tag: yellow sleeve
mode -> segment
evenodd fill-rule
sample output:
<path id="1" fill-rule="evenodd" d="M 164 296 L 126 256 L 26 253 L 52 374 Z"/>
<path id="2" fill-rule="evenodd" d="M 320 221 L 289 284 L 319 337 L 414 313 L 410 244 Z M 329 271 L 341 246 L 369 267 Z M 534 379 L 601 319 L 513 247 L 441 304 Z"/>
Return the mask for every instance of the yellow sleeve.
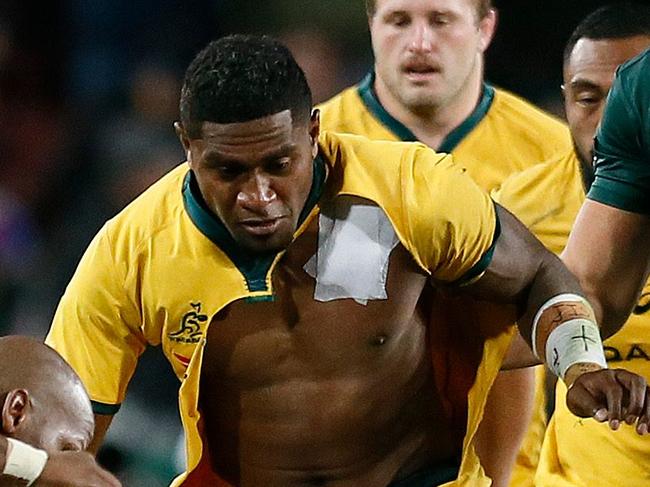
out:
<path id="1" fill-rule="evenodd" d="M 58 351 L 79 375 L 88 391 L 96 413 L 114 415 L 124 398 L 127 385 L 133 374 L 139 356 L 145 348 L 145 340 L 140 330 L 140 313 L 126 286 L 127 264 L 114 261 L 106 225 L 93 240 L 84 255 L 58 306 L 46 343 Z"/>
<path id="2" fill-rule="evenodd" d="M 481 190 L 467 174 L 463 168 L 455 164 L 450 155 L 437 154 L 427 148 L 420 147 L 413 158 L 402 166 L 403 199 L 404 217 L 412 245 L 411 252 L 425 269 L 429 270 L 433 278 L 441 281 L 461 283 L 480 276 L 490 263 L 494 244 L 498 235 L 498 223 L 494 205 L 488 194 Z"/>

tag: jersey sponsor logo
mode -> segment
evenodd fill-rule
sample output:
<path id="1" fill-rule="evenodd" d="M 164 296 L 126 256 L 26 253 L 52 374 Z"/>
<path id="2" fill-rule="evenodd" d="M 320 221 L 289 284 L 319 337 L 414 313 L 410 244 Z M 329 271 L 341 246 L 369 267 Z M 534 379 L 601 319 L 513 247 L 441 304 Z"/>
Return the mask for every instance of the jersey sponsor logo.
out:
<path id="1" fill-rule="evenodd" d="M 619 362 L 637 360 L 641 360 L 650 361 L 650 350 L 647 344 L 630 344 L 629 347 L 622 347 L 618 348 L 610 346 L 604 346 L 605 355 L 607 362 Z"/>
<path id="2" fill-rule="evenodd" d="M 178 331 L 168 334 L 169 341 L 175 341 L 173 342 L 194 344 L 199 342 L 203 334 L 202 325 L 206 324 L 208 320 L 208 316 L 205 314 L 201 314 L 201 302 L 196 303 L 190 303 L 192 310 L 184 314 L 181 320 L 180 327 Z"/>

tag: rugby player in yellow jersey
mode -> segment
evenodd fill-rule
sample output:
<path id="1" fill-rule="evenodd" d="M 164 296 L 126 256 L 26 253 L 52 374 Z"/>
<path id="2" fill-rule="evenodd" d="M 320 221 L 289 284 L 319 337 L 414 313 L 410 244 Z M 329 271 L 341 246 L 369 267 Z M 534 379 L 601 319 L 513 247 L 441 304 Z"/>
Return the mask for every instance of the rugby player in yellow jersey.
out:
<path id="1" fill-rule="evenodd" d="M 0 337 L 0 396 L 1 400 L 0 417 L 0 439 L 0 486 L 7 487 L 34 485 L 45 487 L 88 487 L 119 487 L 119 483 L 112 475 L 100 468 L 90 453 L 84 452 L 92 438 L 94 423 L 90 402 L 80 379 L 56 352 L 42 343 L 30 338 L 17 336 Z"/>
<path id="2" fill-rule="evenodd" d="M 650 6 L 631 3 L 619 3 L 602 7 L 585 18 L 577 27 L 567 43 L 564 55 L 563 86 L 567 119 L 573 136 L 575 150 L 560 159 L 528 170 L 509 179 L 494 196 L 518 216 L 549 249 L 559 254 L 566 244 L 572 225 L 593 180 L 593 140 L 617 66 L 650 47 Z M 633 428 L 624 426 L 614 435 L 593 421 L 576 419 L 565 407 L 566 387 L 560 382 L 557 386 L 556 408 L 547 430 L 535 484 L 540 487 L 594 486 L 598 485 L 640 487 L 648 484 L 650 449 L 647 441 L 639 440 Z M 650 379 L 650 316 L 645 296 L 623 328 L 605 342 L 606 357 L 611 367 L 623 366 Z"/>
<path id="3" fill-rule="evenodd" d="M 438 151 L 451 153 L 482 188 L 489 190 L 500 184 L 505 178 L 530 166 L 565 155 L 572 147 L 569 132 L 564 124 L 520 98 L 485 82 L 483 77 L 484 55 L 495 31 L 496 15 L 490 0 L 367 0 L 367 10 L 375 61 L 374 70 L 358 85 L 349 88 L 320 106 L 322 127 L 326 130 L 359 134 L 373 139 L 421 141 Z M 533 395 L 533 370 L 520 369 L 501 373 L 494 385 L 486 419 L 481 428 L 479 447 L 484 466 L 493 479 L 495 487 L 506 487 L 523 436 L 527 429 L 528 435 L 518 457 L 514 476 L 518 487 L 523 487 L 521 478 L 532 478 L 537 462 L 546 423 L 545 407 L 535 408 L 535 420 L 528 430 Z M 544 370 L 538 368 L 537 403 L 544 404 Z M 512 407 L 519 411 L 517 423 L 507 413 Z M 505 421 L 497 420 L 502 413 Z"/>
<path id="4" fill-rule="evenodd" d="M 160 345 L 181 380 L 180 404 L 187 441 L 187 469 L 174 486 L 362 487 L 456 485 L 488 485 L 471 444 L 489 387 L 506 348 L 484 358 L 475 372 L 474 401 L 469 401 L 467 436 L 455 438 L 436 379 L 440 370 L 432 366 L 428 335 L 443 333 L 446 323 L 428 323 L 421 296 L 434 286 L 505 304 L 518 311 L 520 329 L 536 352 L 572 387 L 567 400 L 574 414 L 612 421 L 620 420 L 621 409 L 639 416 L 639 431 L 647 427 L 650 399 L 646 382 L 629 372 L 607 370 L 596 324 L 573 276 L 513 216 L 491 201 L 447 154 L 437 154 L 422 144 L 375 141 L 351 135 L 320 134 L 318 111 L 312 111 L 310 91 L 303 74 L 285 47 L 266 37 L 230 36 L 209 44 L 188 66 L 181 95 L 181 121 L 175 126 L 188 158 L 104 226 L 87 250 L 57 310 L 48 340 L 78 372 L 88 389 L 98 415 L 96 433 L 100 440 L 121 402 L 140 353 L 147 344 Z M 580 328 L 588 342 L 587 350 L 567 338 Z M 473 338 L 480 343 L 484 331 L 476 326 Z"/>

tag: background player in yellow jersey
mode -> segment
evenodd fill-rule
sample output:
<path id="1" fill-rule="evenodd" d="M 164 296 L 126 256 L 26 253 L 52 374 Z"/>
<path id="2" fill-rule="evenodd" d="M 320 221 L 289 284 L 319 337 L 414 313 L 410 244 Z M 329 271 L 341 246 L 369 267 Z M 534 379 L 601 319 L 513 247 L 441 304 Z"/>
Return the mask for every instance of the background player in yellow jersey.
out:
<path id="1" fill-rule="evenodd" d="M 431 363 L 427 334 L 442 331 L 426 321 L 420 296 L 434 284 L 477 297 L 516 304 L 521 313 L 520 328 L 530 344 L 572 387 L 567 399 L 574 413 L 616 422 L 623 409 L 640 417 L 639 431 L 647 426 L 650 403 L 646 382 L 625 371 L 599 370 L 605 364 L 598 331 L 574 278 L 514 217 L 490 200 L 449 156 L 437 154 L 423 145 L 375 141 L 349 135 L 319 134 L 319 122 L 304 75 L 284 46 L 266 37 L 232 36 L 211 43 L 189 64 L 181 96 L 181 121 L 176 127 L 189 161 L 170 172 L 102 228 L 88 248 L 58 308 L 48 340 L 80 374 L 99 413 L 115 411 L 123 397 L 140 352 L 148 344 L 160 344 L 181 381 L 180 402 L 187 437 L 188 470 L 175 485 L 322 486 L 334 487 L 429 486 L 458 478 L 452 485 L 483 485 L 487 482 L 475 460 L 469 437 L 459 460 L 462 439 L 453 437 Z M 477 403 L 470 404 L 469 425 L 475 429 L 490 382 L 500 365 L 500 355 L 486 357 L 476 375 Z M 592 344 L 585 350 L 566 337 L 578 327 Z M 100 440 L 111 419 L 105 414 L 97 422 Z"/>
<path id="2" fill-rule="evenodd" d="M 119 482 L 99 467 L 89 453 L 84 452 L 92 437 L 94 424 L 91 406 L 85 390 L 79 378 L 55 351 L 34 339 L 16 336 L 0 338 L 0 395 L 2 399 L 0 430 L 0 487 L 13 487 L 29 485 L 37 479 L 36 485 L 46 487 L 68 486 L 73 487 L 119 487 Z"/>
<path id="3" fill-rule="evenodd" d="M 563 86 L 567 119 L 572 133 L 575 149 L 563 158 L 528 170 L 507 180 L 494 197 L 510 209 L 554 252 L 560 253 L 566 244 L 572 225 L 593 180 L 593 140 L 617 66 L 650 47 L 650 6 L 631 3 L 619 3 L 600 8 L 585 18 L 577 27 L 567 43 L 564 55 Z M 609 435 L 601 425 L 591 421 L 582 421 L 572 416 L 563 403 L 567 388 L 558 382 L 556 409 L 549 424 L 535 481 L 536 486 L 557 487 L 606 485 L 647 486 L 650 450 L 646 441 L 638 441 L 632 427 L 624 427 L 615 435 Z M 621 330 L 605 342 L 608 365 L 626 367 L 650 379 L 650 318 L 647 312 L 647 298 L 643 298 L 633 315 Z"/>
<path id="4" fill-rule="evenodd" d="M 481 187 L 489 191 L 510 175 L 545 160 L 555 159 L 571 150 L 570 136 L 566 126 L 527 102 L 483 81 L 484 55 L 492 39 L 496 26 L 496 13 L 489 0 L 367 0 L 367 10 L 375 62 L 374 68 L 360 84 L 350 88 L 320 106 L 324 129 L 359 134 L 375 139 L 421 141 L 438 151 L 452 153 Z M 480 452 L 485 466 L 498 487 L 507 485 L 512 465 L 529 422 L 524 404 L 532 402 L 533 371 L 524 369 L 503 372 L 494 386 L 488 409 L 492 412 L 482 426 Z M 519 456 L 516 476 L 519 487 L 522 477 L 531 477 L 538 458 L 546 419 L 544 408 L 539 408 L 525 444 Z M 517 424 L 509 416 L 503 423 L 497 420 L 498 416 L 513 407 L 520 411 Z M 543 374 L 540 368 L 537 393 L 539 403 L 543 402 Z"/>

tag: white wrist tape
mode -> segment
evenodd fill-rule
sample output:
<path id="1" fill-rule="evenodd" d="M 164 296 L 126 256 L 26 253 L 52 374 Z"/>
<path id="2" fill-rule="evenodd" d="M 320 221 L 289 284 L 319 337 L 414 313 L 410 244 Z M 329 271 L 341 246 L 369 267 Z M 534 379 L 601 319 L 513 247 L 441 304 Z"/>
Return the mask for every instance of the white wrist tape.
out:
<path id="1" fill-rule="evenodd" d="M 584 297 L 574 294 L 561 294 L 550 299 L 542 306 L 535 316 L 532 328 L 532 345 L 534 354 L 543 361 L 558 376 L 563 378 L 566 371 L 573 364 L 582 362 L 596 363 L 603 368 L 607 368 L 599 329 L 595 322 L 592 308 Z M 546 352 L 541 356 L 541 347 Z"/>
<path id="2" fill-rule="evenodd" d="M 600 330 L 594 322 L 586 319 L 575 319 L 563 323 L 551 332 L 546 342 L 546 365 L 559 377 L 563 379 L 568 368 L 572 365 L 578 363 L 595 363 L 606 369 L 607 365 L 600 335 Z"/>
<path id="3" fill-rule="evenodd" d="M 7 438 L 8 444 L 5 465 L 2 474 L 28 481 L 27 486 L 31 486 L 34 482 L 41 474 L 48 460 L 48 455 L 45 451 L 38 449 L 12 438 Z"/>

